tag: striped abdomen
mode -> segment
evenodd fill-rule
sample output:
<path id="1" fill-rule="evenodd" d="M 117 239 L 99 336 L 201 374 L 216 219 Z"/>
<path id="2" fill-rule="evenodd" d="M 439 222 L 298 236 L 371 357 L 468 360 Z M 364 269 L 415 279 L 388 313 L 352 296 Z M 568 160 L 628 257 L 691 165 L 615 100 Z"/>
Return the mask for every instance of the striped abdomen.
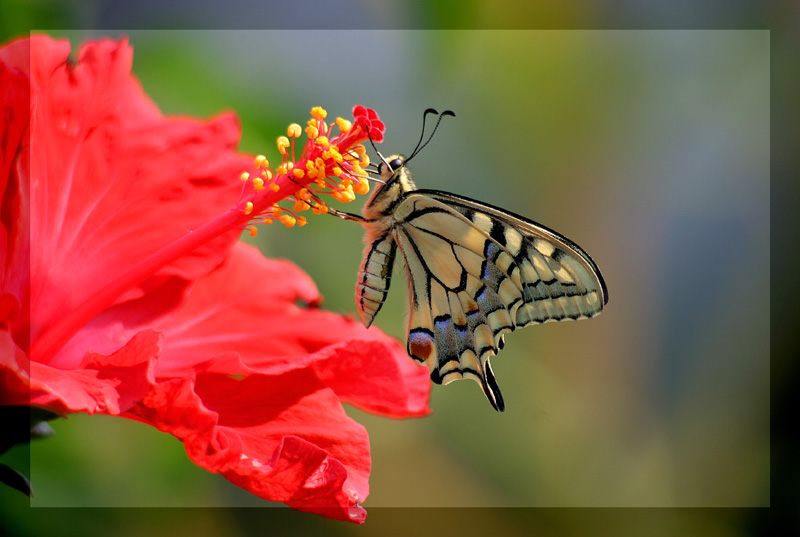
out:
<path id="1" fill-rule="evenodd" d="M 386 299 L 390 283 L 392 268 L 396 251 L 396 245 L 390 233 L 387 233 L 367 244 L 356 284 L 355 300 L 360 318 L 363 324 L 369 327 Z"/>

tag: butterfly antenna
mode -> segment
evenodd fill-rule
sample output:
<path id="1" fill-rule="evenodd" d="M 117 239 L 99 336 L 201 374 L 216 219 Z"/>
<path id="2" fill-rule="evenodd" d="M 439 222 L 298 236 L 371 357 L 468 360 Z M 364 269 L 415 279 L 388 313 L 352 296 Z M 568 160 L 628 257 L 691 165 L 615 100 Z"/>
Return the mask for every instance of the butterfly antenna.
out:
<path id="1" fill-rule="evenodd" d="M 426 119 L 429 114 L 433 114 L 437 115 L 439 114 L 437 110 L 433 108 L 427 108 L 423 114 L 422 127 L 420 137 L 414 149 L 411 153 L 411 156 L 405 160 L 410 160 L 417 152 L 423 140 L 425 131 L 425 127 Z"/>
<path id="2" fill-rule="evenodd" d="M 426 141 L 413 152 L 411 157 L 405 160 L 408 162 L 414 156 L 420 152 L 429 144 L 438 128 L 443 118 L 447 116 L 455 117 L 455 113 L 450 110 L 445 110 L 440 114 L 438 119 L 430 135 Z"/>

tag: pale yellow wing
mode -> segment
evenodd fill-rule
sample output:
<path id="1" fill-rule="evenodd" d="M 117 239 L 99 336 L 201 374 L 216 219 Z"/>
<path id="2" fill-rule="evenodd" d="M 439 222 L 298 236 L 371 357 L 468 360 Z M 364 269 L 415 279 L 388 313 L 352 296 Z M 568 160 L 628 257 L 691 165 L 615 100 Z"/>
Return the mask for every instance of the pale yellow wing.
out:
<path id="1" fill-rule="evenodd" d="M 391 233 L 404 258 L 409 288 L 408 352 L 414 358 L 429 365 L 433 382 L 445 383 L 462 378 L 471 378 L 478 383 L 494 408 L 502 411 L 504 403 L 488 360 L 502 348 L 504 333 L 529 324 L 560 320 L 587 318 L 597 314 L 607 301 L 607 292 L 597 266 L 586 253 L 570 240 L 540 225 L 497 208 L 448 193 L 420 190 L 405 195 L 395 210 L 396 224 Z"/>

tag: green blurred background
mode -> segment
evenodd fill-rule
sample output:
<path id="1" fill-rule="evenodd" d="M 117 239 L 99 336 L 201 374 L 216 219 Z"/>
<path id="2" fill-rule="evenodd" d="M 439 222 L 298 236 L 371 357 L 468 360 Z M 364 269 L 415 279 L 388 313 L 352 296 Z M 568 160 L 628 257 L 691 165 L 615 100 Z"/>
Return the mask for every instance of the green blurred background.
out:
<path id="1" fill-rule="evenodd" d="M 370 431 L 374 467 L 367 506 L 377 521 L 395 517 L 375 507 L 756 507 L 769 505 L 769 35 L 767 31 L 301 31 L 48 31 L 78 43 L 99 36 L 128 36 L 135 49 L 134 73 L 165 113 L 207 117 L 226 109 L 236 111 L 243 125 L 242 150 L 275 157 L 274 141 L 290 122 L 304 122 L 311 105 L 322 104 L 333 115 L 347 115 L 354 103 L 375 107 L 388 126 L 382 152 L 409 152 L 418 138 L 422 112 L 427 106 L 456 111 L 412 167 L 419 187 L 451 191 L 504 207 L 558 230 L 582 245 L 600 265 L 611 293 L 607 310 L 595 320 L 533 327 L 511 334 L 494 368 L 508 405 L 505 414 L 495 413 L 472 381 L 433 388 L 431 417 L 401 422 L 347 410 Z M 179 442 L 142 424 L 104 417 L 76 415 L 52 424 L 57 436 L 30 446 L 33 507 L 258 507 L 265 503 L 189 463 Z M 314 277 L 328 309 L 353 315 L 353 287 L 362 249 L 360 227 L 328 217 L 312 217 L 305 229 L 262 228 L 257 242 L 267 256 L 290 258 Z M 227 510 L 196 511 L 194 534 L 249 535 L 249 528 Z M 388 333 L 403 338 L 405 294 L 397 283 L 375 324 Z M 281 511 L 285 526 L 354 535 L 369 529 L 324 521 Z M 477 522 L 502 533 L 523 531 L 525 514 L 489 511 Z M 747 530 L 708 521 L 699 535 L 738 535 Z M 10 516 L 5 521 L 20 530 L 36 521 Z M 12 509 L 19 501 L 4 490 L 0 499 Z M 361 198 L 344 209 L 359 210 Z"/>

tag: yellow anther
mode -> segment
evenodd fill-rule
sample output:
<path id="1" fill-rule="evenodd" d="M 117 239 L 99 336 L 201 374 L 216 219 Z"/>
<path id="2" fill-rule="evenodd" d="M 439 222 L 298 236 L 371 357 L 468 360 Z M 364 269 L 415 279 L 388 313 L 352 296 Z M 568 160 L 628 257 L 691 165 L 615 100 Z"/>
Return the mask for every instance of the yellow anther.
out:
<path id="1" fill-rule="evenodd" d="M 311 198 L 311 194 L 306 188 L 302 188 L 297 192 L 296 197 L 305 201 L 307 201 Z"/>
<path id="2" fill-rule="evenodd" d="M 334 166 L 332 170 L 333 174 L 333 175 L 338 177 L 342 175 L 343 171 L 340 167 L 336 166 Z"/>
<path id="3" fill-rule="evenodd" d="M 243 212 L 246 216 L 252 213 L 254 208 L 254 204 L 250 201 L 247 201 L 245 205 Z"/>
<path id="4" fill-rule="evenodd" d="M 248 180 L 250 176 L 249 172 L 245 171 L 241 173 L 240 178 L 242 181 L 246 181 Z"/>
<path id="5" fill-rule="evenodd" d="M 277 147 L 281 155 L 286 155 L 287 149 L 290 145 L 289 139 L 285 136 L 281 136 L 277 138 Z"/>
<path id="6" fill-rule="evenodd" d="M 309 179 L 313 179 L 317 177 L 319 175 L 316 169 L 312 169 L 307 171 L 307 176 Z"/>
<path id="7" fill-rule="evenodd" d="M 264 218 L 261 222 L 268 225 L 273 223 L 273 220 L 269 218 Z"/>
<path id="8" fill-rule="evenodd" d="M 299 227 L 302 227 L 306 225 L 307 224 L 307 220 L 306 218 L 302 216 L 298 216 L 296 220 Z"/>
<path id="9" fill-rule="evenodd" d="M 284 224 L 287 228 L 289 228 L 293 227 L 296 223 L 296 219 L 292 216 L 288 214 L 284 214 L 279 217 L 280 222 Z"/>
<path id="10" fill-rule="evenodd" d="M 296 123 L 291 123 L 287 128 L 287 136 L 291 138 L 297 138 L 301 136 L 302 132 L 301 126 Z"/>
<path id="11" fill-rule="evenodd" d="M 319 134 L 319 132 L 316 126 L 312 126 L 310 125 L 306 127 L 305 131 L 309 139 L 315 139 Z"/>
<path id="12" fill-rule="evenodd" d="M 266 181 L 272 180 L 273 176 L 271 170 L 262 170 L 261 174 L 264 178 Z"/>
<path id="13" fill-rule="evenodd" d="M 299 200 L 294 203 L 294 204 L 293 208 L 295 212 L 299 212 L 306 211 L 310 209 L 310 205 L 304 201 L 300 200 Z"/>
<path id="14" fill-rule="evenodd" d="M 366 168 L 370 164 L 370 160 L 368 155 L 364 154 L 360 160 L 360 164 L 362 168 Z"/>
<path id="15" fill-rule="evenodd" d="M 278 175 L 282 175 L 287 173 L 287 169 L 286 165 L 282 165 L 277 168 L 276 172 Z"/>
<path id="16" fill-rule="evenodd" d="M 324 120 L 327 116 L 327 111 L 323 108 L 320 106 L 315 106 L 313 107 L 312 107 L 310 112 L 312 116 L 313 117 L 319 120 Z"/>
<path id="17" fill-rule="evenodd" d="M 321 145 L 321 146 L 326 147 L 329 145 L 329 141 L 328 137 L 324 136 L 319 136 L 316 138 L 316 142 Z"/>
<path id="18" fill-rule="evenodd" d="M 252 180 L 252 182 L 253 186 L 256 191 L 260 191 L 264 189 L 264 181 L 261 177 L 257 177 Z"/>
<path id="19" fill-rule="evenodd" d="M 280 185 L 279 185 L 276 183 L 271 183 L 269 186 L 270 190 L 271 190 L 274 192 L 278 192 L 280 189 Z"/>
<path id="20" fill-rule="evenodd" d="M 286 168 L 287 170 L 291 170 L 294 168 L 295 164 L 294 162 L 290 161 L 286 163 Z"/>
<path id="21" fill-rule="evenodd" d="M 336 119 L 336 123 L 339 128 L 341 132 L 348 132 L 352 127 L 352 123 L 348 120 L 341 117 L 337 117 Z"/>
<path id="22" fill-rule="evenodd" d="M 363 195 L 367 194 L 369 191 L 369 182 L 365 179 L 359 179 L 354 185 L 353 189 L 356 194 Z"/>
<path id="23" fill-rule="evenodd" d="M 251 237 L 254 237 L 258 235 L 258 230 L 255 226 L 251 225 L 249 226 L 247 226 L 247 228 L 248 232 Z"/>
<path id="24" fill-rule="evenodd" d="M 316 215 L 325 214 L 329 211 L 328 206 L 323 203 L 315 203 L 315 204 L 312 208 L 312 213 Z"/>
<path id="25" fill-rule="evenodd" d="M 302 178 L 306 175 L 304 170 L 299 168 L 296 168 L 292 170 L 292 174 L 297 178 Z"/>
<path id="26" fill-rule="evenodd" d="M 341 202 L 346 203 L 355 200 L 355 195 L 351 184 L 343 188 L 334 192 L 333 194 L 334 198 Z"/>
<path id="27" fill-rule="evenodd" d="M 269 167 L 269 162 L 265 155 L 257 155 L 254 160 L 254 164 L 257 169 L 264 169 L 268 167 Z"/>

